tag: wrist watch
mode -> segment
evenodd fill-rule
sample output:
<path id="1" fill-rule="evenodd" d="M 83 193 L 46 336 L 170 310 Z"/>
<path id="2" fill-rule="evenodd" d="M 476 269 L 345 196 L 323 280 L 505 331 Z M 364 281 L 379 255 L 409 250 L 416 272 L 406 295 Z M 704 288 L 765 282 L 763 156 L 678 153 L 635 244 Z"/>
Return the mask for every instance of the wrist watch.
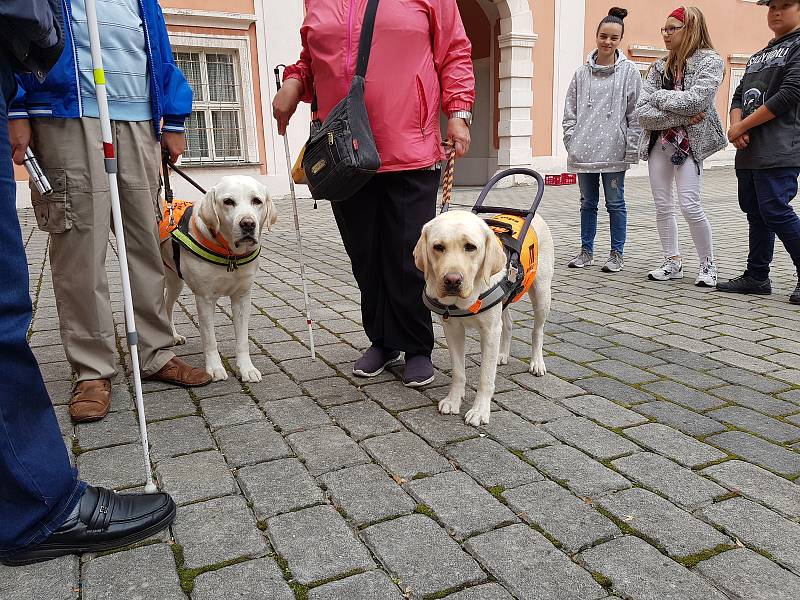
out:
<path id="1" fill-rule="evenodd" d="M 471 127 L 473 116 L 471 111 L 463 110 L 459 110 L 451 113 L 449 116 L 450 119 L 459 118 L 463 119 L 468 127 Z"/>

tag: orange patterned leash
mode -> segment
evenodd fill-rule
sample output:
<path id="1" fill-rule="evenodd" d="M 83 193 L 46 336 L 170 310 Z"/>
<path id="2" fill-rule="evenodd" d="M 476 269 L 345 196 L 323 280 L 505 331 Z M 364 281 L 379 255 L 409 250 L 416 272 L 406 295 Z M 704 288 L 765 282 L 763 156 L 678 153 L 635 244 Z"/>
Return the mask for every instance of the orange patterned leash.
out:
<path id="1" fill-rule="evenodd" d="M 447 157 L 447 161 L 442 183 L 442 202 L 440 214 L 448 211 L 451 201 L 454 178 L 455 162 L 455 146 L 454 142 L 446 139 L 443 143 Z"/>

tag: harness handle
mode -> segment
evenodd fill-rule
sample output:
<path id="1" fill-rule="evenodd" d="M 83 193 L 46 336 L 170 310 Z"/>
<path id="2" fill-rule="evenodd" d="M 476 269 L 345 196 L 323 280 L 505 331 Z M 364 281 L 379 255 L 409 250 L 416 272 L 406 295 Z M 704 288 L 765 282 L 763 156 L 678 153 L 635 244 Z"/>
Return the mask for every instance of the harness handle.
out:
<path id="1" fill-rule="evenodd" d="M 162 151 L 162 167 L 163 177 L 164 193 L 169 216 L 169 227 L 175 227 L 173 204 L 174 196 L 170 183 L 169 176 L 169 161 L 170 163 L 169 155 L 166 151 Z"/>
<path id="2" fill-rule="evenodd" d="M 455 145 L 453 141 L 449 140 L 445 140 L 442 144 L 445 148 L 445 152 L 447 157 L 447 161 L 442 183 L 442 201 L 440 214 L 448 211 L 451 201 L 454 178 L 455 162 Z"/>

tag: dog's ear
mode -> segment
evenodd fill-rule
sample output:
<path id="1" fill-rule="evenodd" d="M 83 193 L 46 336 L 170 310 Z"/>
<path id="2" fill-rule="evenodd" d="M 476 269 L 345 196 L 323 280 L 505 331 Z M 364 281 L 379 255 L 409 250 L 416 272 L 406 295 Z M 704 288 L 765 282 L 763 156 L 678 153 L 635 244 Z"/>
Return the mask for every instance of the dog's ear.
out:
<path id="1" fill-rule="evenodd" d="M 199 216 L 209 229 L 213 232 L 219 231 L 220 223 L 219 217 L 216 209 L 215 192 L 215 187 L 211 187 L 207 192 L 200 205 L 199 211 Z"/>
<path id="2" fill-rule="evenodd" d="M 484 280 L 488 282 L 491 276 L 500 272 L 506 265 L 506 255 L 494 232 L 487 226 L 485 237 L 485 249 L 483 266 L 481 270 L 481 275 Z"/>
<path id="3" fill-rule="evenodd" d="M 427 223 L 423 228 L 419 239 L 413 251 L 413 255 L 416 267 L 425 275 L 427 275 L 428 267 L 427 231 L 428 228 Z"/>
<path id="4" fill-rule="evenodd" d="M 268 231 L 271 231 L 273 225 L 277 224 L 278 216 L 276 207 L 266 187 L 262 185 L 264 201 L 266 206 L 266 222 Z"/>

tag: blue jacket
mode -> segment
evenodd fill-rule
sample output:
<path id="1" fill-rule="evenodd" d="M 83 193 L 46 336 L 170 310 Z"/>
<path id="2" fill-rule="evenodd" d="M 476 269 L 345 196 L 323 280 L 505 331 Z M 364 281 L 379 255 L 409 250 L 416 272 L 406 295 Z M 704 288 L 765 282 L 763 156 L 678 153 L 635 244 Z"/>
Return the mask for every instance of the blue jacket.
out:
<path id="1" fill-rule="evenodd" d="M 157 0 L 138 0 L 141 15 L 144 23 L 150 76 L 150 96 L 155 134 L 159 138 L 162 129 L 166 131 L 183 132 L 185 119 L 192 111 L 192 91 L 185 78 L 174 62 L 163 14 Z M 63 26 L 65 37 L 65 50 L 51 71 L 41 84 L 32 74 L 17 75 L 19 85 L 17 95 L 9 108 L 9 119 L 38 117 L 77 118 L 83 116 L 83 111 L 76 63 L 77 55 L 73 42 L 70 0 L 61 0 L 63 11 Z"/>

